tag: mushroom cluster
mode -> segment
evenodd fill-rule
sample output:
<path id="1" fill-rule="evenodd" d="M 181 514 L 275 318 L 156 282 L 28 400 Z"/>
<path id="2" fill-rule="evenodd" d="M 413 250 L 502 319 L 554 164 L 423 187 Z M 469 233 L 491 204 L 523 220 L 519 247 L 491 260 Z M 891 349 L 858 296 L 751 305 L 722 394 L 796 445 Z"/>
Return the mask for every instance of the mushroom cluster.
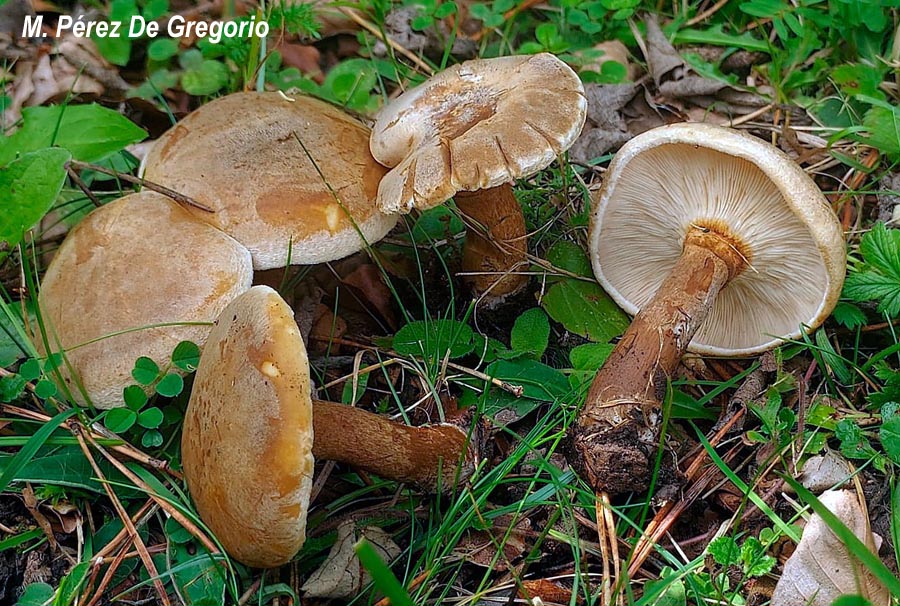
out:
<path id="1" fill-rule="evenodd" d="M 254 270 L 328 261 L 347 256 L 382 238 L 395 224 L 398 216 L 379 212 L 375 203 L 378 184 L 385 171 L 368 152 L 369 129 L 327 103 L 306 96 L 291 100 L 277 93 L 235 93 L 206 104 L 166 132 L 152 147 L 141 168 L 146 178 L 192 198 L 213 212 L 179 205 L 160 194 L 144 192 L 130 195 L 97 209 L 71 231 L 51 263 L 42 282 L 39 303 L 47 330 L 47 342 L 39 344 L 45 352 L 65 351 L 67 360 L 60 371 L 75 400 L 105 409 L 124 405 L 123 388 L 130 383 L 130 369 L 138 357 L 147 356 L 163 367 L 179 340 L 190 340 L 202 347 L 211 323 L 228 303 L 250 287 Z"/>
<path id="2" fill-rule="evenodd" d="M 821 191 L 800 167 L 774 146 L 734 130 L 702 124 L 685 123 L 656 128 L 628 141 L 612 160 L 601 190 L 594 200 L 590 243 L 595 276 L 620 306 L 636 317 L 590 385 L 586 403 L 571 431 L 571 463 L 596 490 L 614 494 L 648 489 L 662 415 L 658 407 L 685 351 L 714 355 L 741 356 L 764 351 L 786 340 L 794 339 L 823 323 L 837 302 L 845 276 L 846 256 L 841 226 Z"/>

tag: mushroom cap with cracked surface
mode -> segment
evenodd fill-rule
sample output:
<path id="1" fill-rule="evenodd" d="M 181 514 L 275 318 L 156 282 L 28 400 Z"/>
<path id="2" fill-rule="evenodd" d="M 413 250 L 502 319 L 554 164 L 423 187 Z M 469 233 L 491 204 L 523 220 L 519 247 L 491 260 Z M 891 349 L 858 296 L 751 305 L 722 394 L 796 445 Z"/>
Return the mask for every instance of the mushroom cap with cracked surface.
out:
<path id="1" fill-rule="evenodd" d="M 151 191 L 128 195 L 94 210 L 72 229 L 56 253 L 43 278 L 38 298 L 50 352 L 65 351 L 66 362 L 58 365 L 63 378 L 76 401 L 105 409 L 124 405 L 123 388 L 136 383 L 130 373 L 138 357 L 146 356 L 165 368 L 176 345 L 185 339 L 203 346 L 211 326 L 178 323 L 210 323 L 229 302 L 252 285 L 252 264 L 249 252 L 231 237 L 200 221 L 173 200 Z M 36 339 L 39 351 L 47 353 L 43 339 Z"/>
<path id="2" fill-rule="evenodd" d="M 542 53 L 536 55 L 503 57 L 468 61 L 444 70 L 420 85 L 407 91 L 384 107 L 377 117 L 370 141 L 371 154 L 382 164 L 394 168 L 383 178 L 378 191 L 378 205 L 384 212 L 408 212 L 414 208 L 426 209 L 445 202 L 458 191 L 472 191 L 496 186 L 533 174 L 547 166 L 574 143 L 584 124 L 587 107 L 583 86 L 574 71 L 553 55 Z"/>
<path id="3" fill-rule="evenodd" d="M 714 231 L 734 244 L 734 251 L 743 258 L 746 267 L 720 291 L 707 318 L 687 349 L 700 354 L 737 356 L 762 352 L 823 323 L 839 299 L 846 268 L 846 249 L 840 223 L 820 190 L 809 176 L 783 152 L 758 138 L 727 128 L 698 123 L 682 123 L 652 129 L 626 143 L 611 162 L 600 191 L 594 196 L 590 245 L 595 276 L 623 310 L 635 315 L 654 295 L 678 259 L 690 227 Z"/>
<path id="4" fill-rule="evenodd" d="M 233 301 L 218 317 L 200 360 L 184 422 L 182 438 L 182 458 L 187 485 L 201 518 L 231 556 L 252 567 L 274 567 L 288 562 L 305 541 L 305 526 L 314 468 L 311 385 L 306 351 L 290 308 L 273 288 L 257 285 Z"/>
<path id="5" fill-rule="evenodd" d="M 144 178 L 188 196 L 214 210 L 210 213 L 194 208 L 197 217 L 228 233 L 250 250 L 256 270 L 284 267 L 288 264 L 314 264 L 346 257 L 383 238 L 397 222 L 397 216 L 380 212 L 375 205 L 376 191 L 385 170 L 368 152 L 369 129 L 349 115 L 324 101 L 301 95 L 289 99 L 275 92 L 242 92 L 224 96 L 200 107 L 163 134 L 154 144 L 141 166 Z"/>

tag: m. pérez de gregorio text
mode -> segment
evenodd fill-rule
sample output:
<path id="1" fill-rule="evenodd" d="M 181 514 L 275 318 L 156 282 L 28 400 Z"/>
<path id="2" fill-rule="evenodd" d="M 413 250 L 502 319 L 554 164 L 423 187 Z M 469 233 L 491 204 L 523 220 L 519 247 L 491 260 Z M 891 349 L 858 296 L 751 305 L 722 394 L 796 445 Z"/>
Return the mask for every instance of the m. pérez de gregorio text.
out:
<path id="1" fill-rule="evenodd" d="M 76 37 L 118 38 L 122 37 L 135 38 L 143 36 L 154 38 L 160 34 L 161 22 L 146 19 L 136 14 L 127 21 L 85 20 L 84 16 L 60 15 L 55 28 L 55 37 L 59 37 L 69 31 Z M 233 38 L 264 37 L 268 35 L 269 25 L 265 20 L 257 21 L 255 15 L 246 21 L 189 21 L 178 15 L 173 15 L 165 25 L 165 33 L 171 38 L 192 37 L 208 38 L 211 43 L 218 43 L 224 38 Z M 43 15 L 31 16 L 25 16 L 22 31 L 22 38 L 43 37 Z"/>

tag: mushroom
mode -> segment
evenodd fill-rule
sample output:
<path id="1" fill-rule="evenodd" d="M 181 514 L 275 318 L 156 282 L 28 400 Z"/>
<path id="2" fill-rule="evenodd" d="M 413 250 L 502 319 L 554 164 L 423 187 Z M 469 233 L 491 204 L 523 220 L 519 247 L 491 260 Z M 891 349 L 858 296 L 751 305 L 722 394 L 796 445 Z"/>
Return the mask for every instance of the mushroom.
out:
<path id="1" fill-rule="evenodd" d="M 385 106 L 377 117 L 370 141 L 371 152 L 378 161 L 392 169 L 379 184 L 377 202 L 382 211 L 392 213 L 431 208 L 453 197 L 464 216 L 482 230 L 469 230 L 463 256 L 463 266 L 477 294 L 489 293 L 488 303 L 497 303 L 521 289 L 527 282 L 527 276 L 509 273 L 526 262 L 527 243 L 525 221 L 510 184 L 514 179 L 527 177 L 544 168 L 572 145 L 584 125 L 587 105 L 582 84 L 576 74 L 554 55 L 542 54 L 467 61 L 443 71 Z"/>
<path id="2" fill-rule="evenodd" d="M 137 357 L 146 356 L 165 367 L 175 346 L 184 339 L 203 345 L 211 323 L 231 300 L 251 286 L 252 264 L 248 251 L 229 236 L 200 221 L 169 198 L 151 191 L 126 196 L 92 211 L 67 236 L 51 262 L 42 281 L 38 300 L 47 339 L 36 339 L 40 352 L 64 351 L 67 362 L 58 368 L 76 401 L 103 409 L 124 405 L 123 389 L 134 382 L 130 374 Z"/>
<path id="3" fill-rule="evenodd" d="M 823 194 L 801 168 L 773 146 L 737 131 L 704 124 L 676 124 L 647 131 L 624 145 L 612 161 L 594 205 L 590 241 L 595 277 L 626 312 L 637 315 L 590 386 L 585 405 L 572 430 L 572 463 L 596 490 L 613 494 L 646 490 L 657 446 L 660 401 L 684 351 L 723 356 L 743 356 L 767 350 L 788 339 L 795 339 L 823 322 L 839 299 L 845 272 L 846 256 L 841 227 Z"/>
<path id="4" fill-rule="evenodd" d="M 184 194 L 211 208 L 214 212 L 195 211 L 197 217 L 228 233 L 250 250 L 256 270 L 279 268 L 290 264 L 315 264 L 345 257 L 384 237 L 397 222 L 397 216 L 380 212 L 374 204 L 377 187 L 385 171 L 367 151 L 368 129 L 349 115 L 323 101 L 301 95 L 291 100 L 275 92 L 242 92 L 224 96 L 200 107 L 161 136 L 144 159 L 142 171 L 144 178 Z"/>
<path id="5" fill-rule="evenodd" d="M 470 413 L 452 422 L 413 428 L 352 407 L 313 399 L 307 355 L 291 309 L 272 288 L 257 285 L 233 301 L 220 315 L 201 356 L 183 426 L 182 459 L 188 487 L 201 517 L 231 556 L 252 567 L 276 567 L 286 562 L 303 546 L 315 457 L 340 461 L 392 480 L 414 483 L 429 489 L 451 490 L 457 481 L 466 481 L 476 468 L 485 440 L 480 424 L 469 433 Z"/>

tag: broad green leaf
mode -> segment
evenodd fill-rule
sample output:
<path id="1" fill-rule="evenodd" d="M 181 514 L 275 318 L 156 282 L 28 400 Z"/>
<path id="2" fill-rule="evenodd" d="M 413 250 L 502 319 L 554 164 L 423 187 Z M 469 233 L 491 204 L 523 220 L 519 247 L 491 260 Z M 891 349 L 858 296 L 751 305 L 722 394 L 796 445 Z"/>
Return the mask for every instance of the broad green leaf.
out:
<path id="1" fill-rule="evenodd" d="M 181 80 L 184 91 L 191 95 L 200 96 L 210 95 L 222 89 L 229 82 L 229 74 L 228 69 L 222 62 L 214 60 L 203 60 L 199 66 L 184 73 Z"/>
<path id="2" fill-rule="evenodd" d="M 497 360 L 486 367 L 485 373 L 493 378 L 523 387 L 523 397 L 538 400 L 551 402 L 565 397 L 570 391 L 568 382 L 562 373 L 551 367 L 531 359 L 522 358 L 515 360 Z"/>
<path id="3" fill-rule="evenodd" d="M 151 407 L 139 413 L 137 421 L 140 426 L 149 429 L 156 429 L 161 425 L 164 417 L 162 410 L 156 407 Z"/>
<path id="4" fill-rule="evenodd" d="M 532 308 L 524 312 L 517 318 L 511 331 L 511 336 L 510 340 L 512 349 L 519 352 L 523 352 L 537 359 L 541 358 L 548 345 L 550 332 L 550 324 L 544 311 L 539 308 Z"/>
<path id="5" fill-rule="evenodd" d="M 570 352 L 569 357 L 572 366 L 575 370 L 596 372 L 602 365 L 614 349 L 614 345 L 605 343 L 589 343 L 574 347 Z"/>
<path id="6" fill-rule="evenodd" d="M 717 538 L 710 543 L 707 549 L 709 553 L 717 563 L 723 566 L 728 566 L 740 563 L 741 551 L 734 539 L 730 536 L 723 536 Z"/>
<path id="7" fill-rule="evenodd" d="M 224 597 L 227 568 L 222 561 L 214 559 L 205 548 L 171 541 L 169 551 L 172 562 L 171 572 L 174 582 L 187 604 L 216 606 L 224 603 Z"/>
<path id="8" fill-rule="evenodd" d="M 145 432 L 142 436 L 141 443 L 144 448 L 155 448 L 161 446 L 164 442 L 164 437 L 158 430 L 152 429 Z"/>
<path id="9" fill-rule="evenodd" d="M 900 157 L 900 109 L 894 107 L 890 108 L 884 107 L 874 107 L 865 114 L 863 122 L 869 133 L 866 142 L 896 160 Z"/>
<path id="10" fill-rule="evenodd" d="M 157 384 L 155 388 L 157 393 L 165 397 L 174 397 L 180 394 L 184 387 L 184 382 L 182 376 L 174 372 L 170 372 L 163 377 Z"/>
<path id="11" fill-rule="evenodd" d="M 78 562 L 72 569 L 60 582 L 58 593 L 54 602 L 54 606 L 68 606 L 73 603 L 78 596 L 79 592 L 91 569 L 91 562 Z"/>
<path id="12" fill-rule="evenodd" d="M 598 284 L 572 279 L 565 279 L 550 287 L 542 301 L 542 306 L 551 318 L 560 323 L 569 331 L 596 342 L 606 342 L 613 338 L 622 334 L 629 325 L 629 319 L 606 294 Z"/>
<path id="13" fill-rule="evenodd" d="M 7 242 L 11 248 L 19 244 L 27 230 L 40 221 L 50 209 L 59 194 L 66 177 L 65 163 L 71 158 L 70 153 L 62 149 L 50 148 L 28 153 L 0 168 L 0 192 L 4 192 L 3 211 L 0 215 L 0 242 Z M 0 148 L 0 156 L 4 155 L 5 148 Z M 4 160 L 0 160 L 0 165 L 4 164 Z"/>
<path id="14" fill-rule="evenodd" d="M 900 464 L 900 415 L 894 414 L 882 423 L 879 433 L 879 438 L 885 453 L 894 463 Z"/>
<path id="15" fill-rule="evenodd" d="M 179 47 L 177 40 L 169 38 L 159 38 L 150 43 L 147 48 L 147 57 L 154 61 L 164 61 L 174 56 L 178 53 Z"/>
<path id="16" fill-rule="evenodd" d="M 76 160 L 87 162 L 95 162 L 114 152 L 124 149 L 127 145 L 145 139 L 146 132 L 119 113 L 96 104 L 29 107 L 22 110 L 23 124 L 0 149 L 0 166 L 14 159 L 16 154 L 39 150 L 53 146 L 67 149 Z"/>
<path id="17" fill-rule="evenodd" d="M 46 606 L 53 598 L 55 594 L 54 588 L 48 584 L 44 583 L 31 583 L 26 587 L 16 602 L 16 606 Z"/>
<path id="18" fill-rule="evenodd" d="M 71 409 L 58 414 L 42 425 L 31 437 L 28 441 L 11 460 L 9 460 L 0 476 L 0 492 L 5 491 L 11 481 L 21 479 L 19 474 L 34 458 L 36 454 L 53 432 L 64 422 L 69 418 L 75 415 L 78 409 Z"/>
<path id="19" fill-rule="evenodd" d="M 144 388 L 138 385 L 131 385 L 123 389 L 123 398 L 125 403 L 128 408 L 137 412 L 147 403 L 148 399 L 147 393 L 144 390 Z"/>
<path id="20" fill-rule="evenodd" d="M 128 430 L 134 425 L 137 420 L 137 413 L 129 408 L 117 408 L 108 411 L 104 419 L 104 425 L 111 431 L 115 433 L 120 434 Z"/>
<path id="21" fill-rule="evenodd" d="M 405 355 L 415 355 L 434 360 L 442 360 L 449 350 L 450 358 L 457 358 L 471 353 L 474 348 L 474 333 L 468 325 L 454 320 L 445 319 L 426 321 L 415 321 L 404 326 L 395 335 L 393 341 L 393 348 L 399 353 Z"/>
<path id="22" fill-rule="evenodd" d="M 547 253 L 547 259 L 553 266 L 579 276 L 589 277 L 593 276 L 591 264 L 583 249 L 578 245 L 572 242 L 565 240 L 560 240 L 551 246 Z"/>
<path id="23" fill-rule="evenodd" d="M 159 377 L 160 371 L 159 367 L 153 359 L 143 356 L 137 359 L 131 374 L 134 379 L 141 385 L 150 385 Z"/>
<path id="24" fill-rule="evenodd" d="M 172 363 L 177 367 L 187 372 L 192 372 L 196 370 L 200 357 L 200 349 L 195 343 L 188 341 L 182 341 L 174 349 L 171 357 Z"/>
<path id="25" fill-rule="evenodd" d="M 886 228 L 883 223 L 877 223 L 872 230 L 863 236 L 860 243 L 860 251 L 865 262 L 854 271 L 850 272 L 846 280 L 843 293 L 845 297 L 858 302 L 874 300 L 878 302 L 878 311 L 893 316 L 900 315 L 900 231 Z"/>

